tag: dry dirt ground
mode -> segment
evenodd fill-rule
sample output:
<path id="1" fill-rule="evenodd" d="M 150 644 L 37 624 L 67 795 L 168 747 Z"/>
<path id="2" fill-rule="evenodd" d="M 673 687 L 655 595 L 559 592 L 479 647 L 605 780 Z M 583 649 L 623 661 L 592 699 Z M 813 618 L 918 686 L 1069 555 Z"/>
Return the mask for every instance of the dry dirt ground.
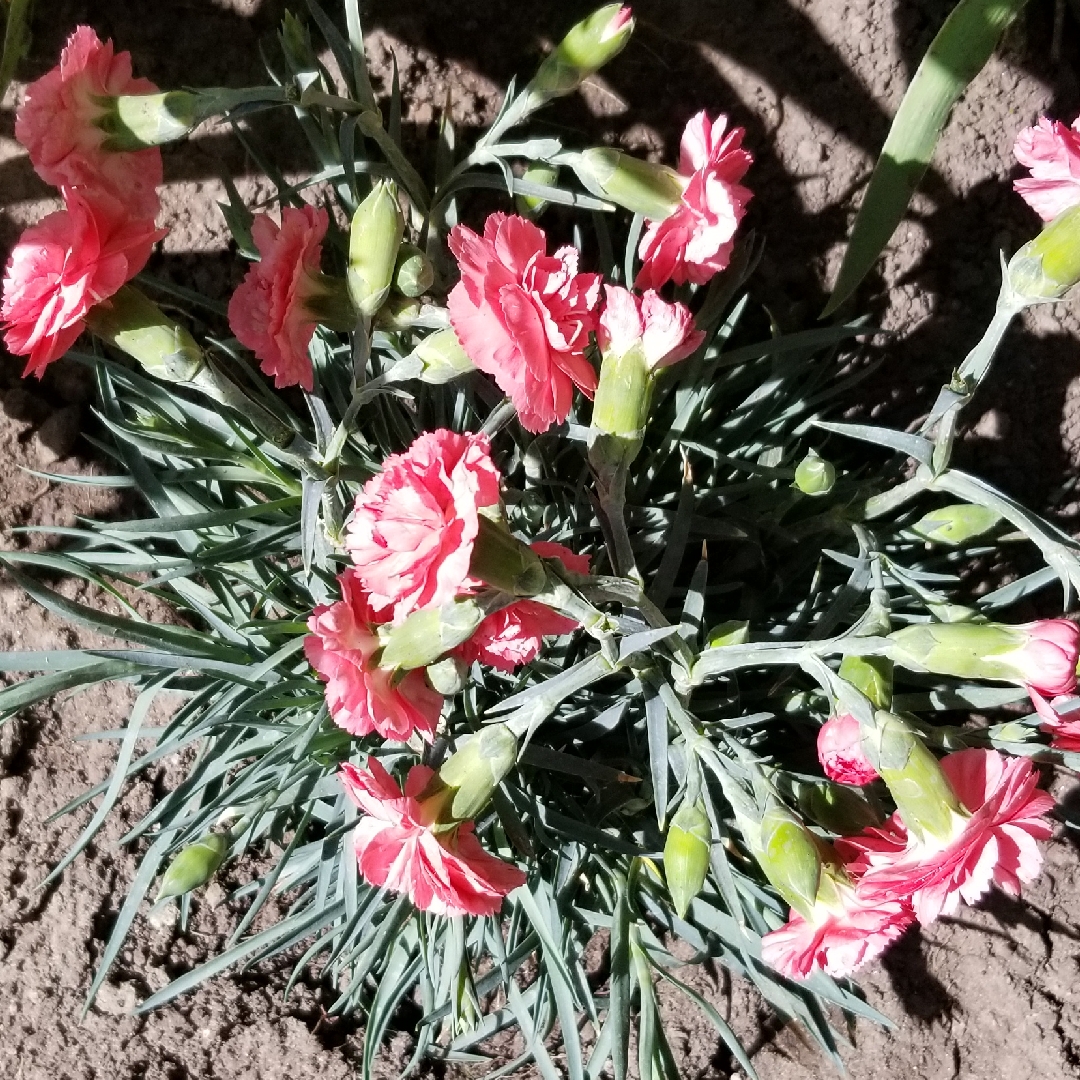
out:
<path id="1" fill-rule="evenodd" d="M 352 1076 L 362 1046 L 355 1026 L 323 1017 L 324 991 L 311 983 L 282 1003 L 280 975 L 270 970 L 219 980 L 145 1020 L 128 1016 L 132 1003 L 219 945 L 229 914 L 206 904 L 190 933 L 142 924 L 90 1015 L 80 1021 L 81 1002 L 135 860 L 113 842 L 171 780 L 167 770 L 136 783 L 101 837 L 56 885 L 37 886 L 86 823 L 89 810 L 54 823 L 46 819 L 67 799 L 108 774 L 110 744 L 76 738 L 121 724 L 130 699 L 123 688 L 106 687 L 31 712 L 0 731 L 0 1077 L 16 1080 L 225 1080 Z M 752 287 L 785 330 L 812 323 L 838 259 L 853 205 L 916 62 L 952 4 L 944 0 L 640 0 L 638 30 L 627 52 L 550 117 L 560 129 L 671 159 L 683 122 L 700 107 L 732 114 L 756 154 L 750 224 L 768 239 L 767 254 Z M 997 290 L 997 249 L 1013 250 L 1037 225 L 1008 187 L 1014 133 L 1042 111 L 1070 120 L 1080 108 L 1080 25 L 1067 4 L 1059 49 L 1053 49 L 1054 1 L 1036 0 L 959 105 L 915 208 L 858 304 L 898 334 L 861 407 L 904 422 L 917 414 L 989 317 Z M 1021 903 L 997 896 L 902 942 L 862 978 L 869 999 L 897 1022 L 890 1032 L 859 1023 L 844 1057 L 855 1080 L 1056 1080 L 1080 1076 L 1080 1015 L 1076 1000 L 1080 869 L 1073 843 L 1064 837 L 1048 846 L 1045 873 Z M 535 0 L 526 7 L 504 0 L 377 0 L 364 4 L 377 83 L 385 90 L 391 51 L 398 60 L 409 136 L 426 134 L 449 89 L 463 140 L 489 117 L 509 76 L 530 66 L 588 4 Z M 1080 331 L 1073 306 L 1032 311 L 1010 335 L 991 383 L 981 394 L 962 448 L 968 461 L 1014 494 L 1072 524 L 1080 509 L 1071 491 L 1080 467 Z M 23 73 L 34 78 L 52 64 L 69 29 L 84 20 L 134 53 L 137 70 L 163 85 L 242 85 L 259 78 L 257 41 L 273 31 L 284 5 L 274 0 L 38 0 L 35 43 Z M 22 386 L 11 361 L 0 372 L 0 546 L 29 543 L 13 526 L 72 524 L 77 514 L 126 512 L 115 494 L 59 487 L 22 470 L 102 471 L 79 431 L 89 431 L 90 388 L 80 372 L 58 363 L 40 385 Z M 232 171 L 248 199 L 265 190 L 226 132 L 211 129 L 166 152 L 165 224 L 171 228 L 152 270 L 220 294 L 239 273 L 214 202 L 223 196 L 220 171 Z M 748 1041 L 763 1080 L 829 1077 L 833 1071 L 794 1029 L 779 1026 L 745 985 L 702 973 L 698 982 Z M 0 110 L 0 247 L 52 204 L 11 140 L 16 86 Z M 90 640 L 44 614 L 0 578 L 0 647 L 10 650 L 74 646 Z M 681 1007 L 669 1016 L 674 1045 L 686 1077 L 737 1076 L 706 1024 Z M 1058 795 L 1074 798 L 1072 779 L 1058 778 Z M 404 1032 L 395 1037 L 390 1059 L 408 1047 Z"/>

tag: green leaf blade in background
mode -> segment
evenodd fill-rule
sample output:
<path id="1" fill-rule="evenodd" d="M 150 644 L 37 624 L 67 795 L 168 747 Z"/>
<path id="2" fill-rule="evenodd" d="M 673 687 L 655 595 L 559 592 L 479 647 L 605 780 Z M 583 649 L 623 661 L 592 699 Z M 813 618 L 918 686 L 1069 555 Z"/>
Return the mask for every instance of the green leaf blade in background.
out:
<path id="1" fill-rule="evenodd" d="M 859 210 L 835 285 L 821 317 L 832 315 L 855 291 L 892 237 L 928 167 L 939 138 L 959 97 L 987 62 L 1007 28 L 1029 0 L 960 0 L 940 29 L 923 58 L 895 116 Z"/>

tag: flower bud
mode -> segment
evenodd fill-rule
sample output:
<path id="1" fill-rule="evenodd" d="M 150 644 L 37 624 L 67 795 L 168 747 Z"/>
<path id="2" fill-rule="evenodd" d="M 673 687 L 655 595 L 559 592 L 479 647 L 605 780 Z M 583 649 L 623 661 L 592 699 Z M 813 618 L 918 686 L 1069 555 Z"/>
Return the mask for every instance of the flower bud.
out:
<path id="1" fill-rule="evenodd" d="M 528 166 L 520 179 L 527 183 L 533 183 L 548 186 L 553 186 L 557 184 L 559 173 L 559 167 L 542 162 L 535 162 Z M 539 217 L 547 207 L 549 201 L 541 195 L 515 194 L 515 204 L 519 214 L 533 220 Z"/>
<path id="2" fill-rule="evenodd" d="M 209 833 L 198 841 L 183 848 L 172 860 L 161 882 L 157 900 L 183 895 L 207 883 L 214 875 L 224 860 L 229 847 L 228 837 L 222 833 Z"/>
<path id="3" fill-rule="evenodd" d="M 124 286 L 109 299 L 91 308 L 86 316 L 87 326 L 93 334 L 136 359 L 150 375 L 172 382 L 190 382 L 204 366 L 204 354 L 186 328 L 167 317 L 157 305 L 132 286 Z"/>
<path id="4" fill-rule="evenodd" d="M 439 607 L 422 609 L 412 613 L 399 625 L 384 624 L 377 629 L 384 648 L 378 662 L 380 668 L 409 670 L 432 665 L 445 654 L 465 641 L 474 633 L 485 614 L 475 601 L 467 598 L 453 600 Z"/>
<path id="5" fill-rule="evenodd" d="M 373 316 L 384 302 L 390 289 L 405 224 L 398 202 L 396 185 L 391 181 L 380 180 L 375 183 L 370 193 L 358 207 L 353 216 L 350 231 L 349 258 L 347 277 L 350 296 L 358 312 L 369 317 Z"/>
<path id="6" fill-rule="evenodd" d="M 634 27 L 631 9 L 617 4 L 610 4 L 600 8 L 574 26 L 541 65 L 526 89 L 532 96 L 545 100 L 571 93 L 583 81 L 620 52 L 624 47 Z"/>
<path id="7" fill-rule="evenodd" d="M 958 545 L 982 535 L 994 527 L 1001 519 L 1001 515 L 991 509 L 975 504 L 962 503 L 939 508 L 925 515 L 910 527 L 917 535 L 929 541 L 952 545 Z"/>
<path id="8" fill-rule="evenodd" d="M 839 835 L 852 835 L 866 828 L 879 826 L 883 823 L 885 816 L 878 801 L 867 796 L 865 792 L 844 784 L 827 781 L 812 783 L 800 783 L 797 790 L 798 807 L 814 821 L 830 831 Z"/>
<path id="9" fill-rule="evenodd" d="M 463 348 L 453 328 L 445 328 L 428 335 L 417 345 L 412 354 L 423 362 L 423 368 L 419 376 L 423 382 L 435 385 L 441 385 L 469 372 L 475 370 L 475 366 Z"/>
<path id="10" fill-rule="evenodd" d="M 887 708 L 891 705 L 893 680 L 893 662 L 886 657 L 880 656 L 871 656 L 863 657 L 852 654 L 844 657 L 838 670 L 839 676 L 862 693 L 877 708 Z"/>
<path id="11" fill-rule="evenodd" d="M 1080 641 L 1080 627 L 1066 619 L 1051 619 L 1018 625 L 966 622 L 920 624 L 903 628 L 889 635 L 891 657 L 904 667 L 963 678 L 998 680 L 1031 687 L 1048 696 L 1071 693 L 1076 689 L 1076 671 Z"/>
<path id="12" fill-rule="evenodd" d="M 542 592 L 547 582 L 547 571 L 541 558 L 528 546 L 515 537 L 504 527 L 481 514 L 479 518 L 479 531 L 473 548 L 469 573 L 491 587 L 514 596 L 528 597 Z"/>
<path id="13" fill-rule="evenodd" d="M 1080 206 L 1072 206 L 1061 213 L 1044 227 L 1040 235 L 1021 247 L 1010 260 L 1007 267 L 1007 285 L 1018 300 L 1033 303 L 1061 298 L 1080 278 Z"/>
<path id="14" fill-rule="evenodd" d="M 729 620 L 718 624 L 709 631 L 707 637 L 707 646 L 711 648 L 743 644 L 749 640 L 749 622 L 739 620 Z"/>
<path id="15" fill-rule="evenodd" d="M 818 758 L 827 777 L 832 780 L 842 784 L 861 786 L 871 783 L 878 777 L 877 771 L 867 758 L 861 746 L 861 728 L 858 720 L 850 714 L 844 713 L 829 718 L 819 731 L 817 739 L 817 750 Z"/>
<path id="16" fill-rule="evenodd" d="M 679 917 L 684 918 L 691 903 L 701 891 L 708 870 L 711 841 L 711 830 L 703 803 L 683 801 L 668 828 L 664 850 L 664 872 L 669 892 Z"/>
<path id="17" fill-rule="evenodd" d="M 398 254 L 394 271 L 393 283 L 397 292 L 406 297 L 413 298 L 421 296 L 432 287 L 434 280 L 434 267 L 427 255 L 413 244 L 403 244 Z"/>
<path id="18" fill-rule="evenodd" d="M 918 735 L 896 714 L 880 710 L 876 715 L 874 729 L 865 735 L 862 744 L 868 758 L 875 766 L 888 787 L 905 826 L 921 840 L 933 839 L 939 843 L 948 842 L 955 834 L 958 824 L 969 816 L 959 801 L 937 760 Z"/>
<path id="19" fill-rule="evenodd" d="M 573 155 L 570 162 L 583 186 L 597 197 L 609 200 L 652 221 L 665 220 L 680 206 L 687 181 L 670 167 L 640 159 L 613 148 L 598 147 Z"/>
<path id="20" fill-rule="evenodd" d="M 450 813 L 454 820 L 465 820 L 475 818 L 489 802 L 494 791 L 517 761 L 518 739 L 505 724 L 497 724 L 485 728 L 473 736 L 443 764 L 438 773 L 440 781 L 453 791 Z"/>
<path id="21" fill-rule="evenodd" d="M 462 660 L 455 656 L 448 656 L 426 667 L 426 673 L 431 686 L 439 693 L 445 696 L 453 696 L 462 691 L 468 683 L 467 666 Z"/>
<path id="22" fill-rule="evenodd" d="M 834 466 L 828 461 L 820 457 L 811 449 L 795 469 L 794 486 L 802 493 L 811 496 L 821 496 L 829 493 L 835 484 L 836 474 Z"/>
<path id="23" fill-rule="evenodd" d="M 93 122 L 108 135 L 103 144 L 104 149 L 111 151 L 135 151 L 181 139 L 207 115 L 199 96 L 186 91 L 170 91 L 143 95 L 129 95 L 98 99 L 105 111 Z"/>
<path id="24" fill-rule="evenodd" d="M 759 844 L 755 845 L 755 853 L 765 875 L 789 905 L 811 921 L 822 871 L 821 849 L 818 841 L 801 820 L 777 799 L 772 796 L 761 820 Z"/>
<path id="25" fill-rule="evenodd" d="M 642 345 L 637 344 L 620 355 L 613 351 L 604 356 L 593 406 L 591 435 L 595 433 L 631 440 L 640 438 L 648 417 L 652 383 L 651 372 Z"/>

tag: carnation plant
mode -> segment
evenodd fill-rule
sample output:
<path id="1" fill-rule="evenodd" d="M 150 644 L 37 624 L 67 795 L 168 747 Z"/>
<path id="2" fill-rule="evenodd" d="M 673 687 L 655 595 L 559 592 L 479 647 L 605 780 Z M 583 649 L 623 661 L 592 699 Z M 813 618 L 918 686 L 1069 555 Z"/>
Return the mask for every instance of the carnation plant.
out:
<path id="1" fill-rule="evenodd" d="M 1059 585 L 1067 608 L 1080 581 L 1077 544 L 1007 495 L 951 464 L 953 437 L 1011 319 L 1027 305 L 1058 300 L 1080 275 L 1080 143 L 1071 128 L 1045 120 L 1019 136 L 1018 155 L 1032 174 L 1016 186 L 1049 224 L 1005 264 L 997 313 L 914 432 L 839 420 L 872 366 L 874 329 L 858 317 L 781 334 L 746 291 L 762 242 L 740 227 L 753 185 L 752 148 L 727 116 L 695 115 L 673 166 L 545 135 L 533 116 L 617 55 L 634 29 L 630 10 L 609 4 L 573 28 L 472 146 L 461 146 L 444 114 L 434 152 L 410 160 L 400 138 L 400 99 L 374 100 L 356 3 L 346 0 L 341 24 L 309 0 L 310 23 L 287 15 L 265 88 L 158 91 L 87 26 L 73 32 L 58 66 L 29 87 L 15 129 L 40 176 L 59 187 L 65 207 L 26 231 L 8 263 L 2 303 L 6 342 L 36 376 L 63 353 L 93 370 L 110 476 L 50 479 L 135 489 L 144 516 L 58 529 L 58 550 L 2 554 L 12 578 L 45 608 L 117 640 L 114 648 L 3 655 L 4 671 L 41 673 L 0 691 L 3 713 L 108 679 L 137 688 L 111 778 L 65 808 L 97 807 L 55 876 L 86 848 L 132 777 L 172 757 L 184 776 L 123 839 L 142 854 L 88 994 L 90 1004 L 140 914 L 172 907 L 183 927 L 204 886 L 230 861 L 237 923 L 225 950 L 141 1002 L 150 1011 L 228 969 L 267 962 L 314 969 L 365 1025 L 364 1076 L 404 1002 L 419 1010 L 413 1061 L 485 1062 L 490 1037 L 516 1027 L 515 1055 L 498 1074 L 532 1060 L 546 1077 L 627 1076 L 633 1045 L 639 1076 L 678 1076 L 655 989 L 666 981 L 703 1010 L 744 1072 L 755 1075 L 746 1051 L 685 966 L 712 961 L 750 981 L 781 1015 L 798 1020 L 837 1063 L 843 1013 L 883 1020 L 848 976 L 909 929 L 976 901 L 994 884 L 1013 893 L 1038 874 L 1053 807 L 1034 761 L 1077 762 L 1077 627 L 1065 617 L 1018 623 L 1017 604 Z M 160 150 L 208 116 L 223 116 L 277 188 L 272 206 L 245 206 L 233 188 L 224 215 L 249 269 L 232 297 L 206 296 L 140 274 L 156 241 Z M 312 147 L 311 173 L 286 181 L 264 134 L 298 123 Z M 1008 541 L 1021 576 L 976 598 L 966 567 Z M 84 578 L 124 610 L 119 616 L 63 598 L 40 572 Z M 170 622 L 144 620 L 133 603 L 140 591 L 171 606 Z M 174 705 L 162 727 L 147 724 L 157 698 Z"/>

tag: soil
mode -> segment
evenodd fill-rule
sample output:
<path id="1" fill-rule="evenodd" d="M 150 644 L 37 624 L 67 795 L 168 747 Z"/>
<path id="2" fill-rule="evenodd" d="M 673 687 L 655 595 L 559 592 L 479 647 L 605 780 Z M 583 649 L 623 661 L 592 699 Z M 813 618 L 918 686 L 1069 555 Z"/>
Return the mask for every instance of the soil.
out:
<path id="1" fill-rule="evenodd" d="M 79 737 L 120 726 L 132 700 L 126 688 L 107 685 L 27 712 L 0 732 L 0 1075 L 18 1080 L 162 1080 L 352 1076 L 363 1044 L 354 1023 L 325 1018 L 326 991 L 315 982 L 302 984 L 283 1002 L 279 969 L 224 977 L 144 1020 L 128 1015 L 133 1003 L 220 945 L 232 918 L 221 889 L 206 898 L 188 932 L 141 922 L 92 1010 L 80 1020 L 83 998 L 136 859 L 115 841 L 173 779 L 167 768 L 133 783 L 103 832 L 57 883 L 38 886 L 88 821 L 91 809 L 49 822 L 62 803 L 108 775 L 114 744 Z M 752 289 L 784 330 L 811 324 L 823 302 L 868 171 L 918 60 L 953 0 L 640 0 L 636 37 L 622 56 L 549 115 L 550 124 L 583 142 L 601 141 L 672 160 L 684 121 L 699 108 L 730 113 L 755 153 L 751 225 L 769 245 Z M 1009 190 L 1014 133 L 1042 112 L 1068 120 L 1080 110 L 1080 54 L 1076 6 L 1036 0 L 959 104 L 915 206 L 856 305 L 897 335 L 884 347 L 885 363 L 855 405 L 902 424 L 917 416 L 989 319 L 998 285 L 997 250 L 1011 251 L 1036 230 L 1036 219 Z M 855 1079 L 1052 1080 L 1080 1076 L 1080 1016 L 1077 999 L 1080 862 L 1068 836 L 1048 844 L 1044 874 L 1020 902 L 1000 895 L 905 939 L 860 978 L 869 1000 L 896 1021 L 891 1032 L 859 1022 L 842 1056 Z M 388 92 L 391 57 L 397 58 L 407 138 L 427 136 L 449 90 L 460 142 L 490 119 L 509 76 L 527 70 L 589 4 L 535 0 L 525 9 L 506 0 L 374 0 L 364 6 L 376 87 Z M 1076 530 L 1080 503 L 1071 490 L 1080 469 L 1080 325 L 1073 305 L 1031 310 L 1013 332 L 973 410 L 961 451 L 967 462 L 1013 494 Z M 38 6 L 33 46 L 20 74 L 32 79 L 51 66 L 69 29 L 84 21 L 133 52 L 136 70 L 163 85 L 246 85 L 260 80 L 258 40 L 274 32 L 284 5 L 276 0 L 54 0 Z M 52 366 L 41 384 L 23 385 L 12 360 L 0 370 L 0 547 L 45 543 L 15 526 L 71 526 L 78 515 L 124 514 L 125 501 L 105 489 L 61 486 L 26 471 L 105 472 L 81 432 L 92 431 L 87 374 L 65 361 Z M 164 242 L 150 270 L 221 295 L 240 270 L 216 206 L 226 169 L 250 201 L 269 191 L 226 130 L 210 128 L 165 151 Z M 833 1068 L 739 981 L 698 971 L 696 983 L 748 1042 L 763 1080 L 829 1077 Z M 0 246 L 55 204 L 11 139 L 17 85 L 0 113 Z M 0 649 L 74 648 L 100 643 L 45 614 L 0 577 Z M 737 1077 L 705 1020 L 672 1002 L 666 1020 L 685 1077 Z M 397 1034 L 387 1054 L 387 1070 L 407 1050 L 408 1033 Z M 1078 797 L 1071 778 L 1058 777 L 1054 791 L 1068 802 Z M 286 139 L 280 146 L 287 172 L 300 148 Z M 1059 41 L 1052 30 L 1057 6 L 1066 15 Z M 74 597 L 83 587 L 66 581 L 57 587 Z"/>

